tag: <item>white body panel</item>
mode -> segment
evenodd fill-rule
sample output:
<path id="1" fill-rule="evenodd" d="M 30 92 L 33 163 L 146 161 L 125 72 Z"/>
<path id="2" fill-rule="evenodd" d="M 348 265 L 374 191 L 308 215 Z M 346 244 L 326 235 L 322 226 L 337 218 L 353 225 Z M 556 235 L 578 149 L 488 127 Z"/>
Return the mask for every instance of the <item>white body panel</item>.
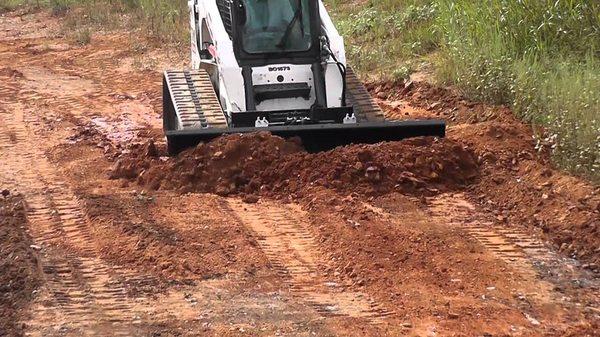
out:
<path id="1" fill-rule="evenodd" d="M 228 115 L 242 111 L 246 111 L 246 102 L 242 70 L 236 59 L 232 42 L 225 28 L 215 0 L 190 0 L 191 41 L 191 65 L 193 69 L 204 68 L 209 72 L 215 88 L 218 92 L 223 109 Z M 308 83 L 311 88 L 310 99 L 298 98 L 272 99 L 258 103 L 256 107 L 257 111 L 267 111 L 297 109 L 309 109 L 315 102 L 315 94 L 313 74 L 310 65 L 278 64 L 253 68 L 252 77 L 254 85 L 284 83 Z M 343 87 L 342 77 L 336 63 L 331 59 L 324 65 L 327 102 L 328 107 L 340 107 Z M 342 64 L 346 64 L 343 40 L 335 28 L 323 4 L 319 0 L 319 5 L 323 31 L 329 38 L 331 50 Z M 216 51 L 216 58 L 210 61 L 201 59 L 199 50 L 204 48 L 198 45 L 199 40 L 202 44 L 212 43 Z M 281 83 L 277 79 L 279 75 L 285 77 Z M 277 66 L 282 70 L 272 70 Z"/>
<path id="2" fill-rule="evenodd" d="M 331 50 L 341 64 L 347 65 L 343 38 L 339 34 L 332 21 L 322 1 L 319 1 L 320 13 L 323 30 L 330 40 L 330 44 Z M 327 101 L 328 107 L 337 107 L 341 106 L 342 93 L 343 87 L 342 83 L 343 79 L 336 64 L 333 60 L 329 60 L 325 68 L 325 74 L 327 90 Z"/>
<path id="3" fill-rule="evenodd" d="M 312 77 L 311 65 L 303 65 L 281 64 L 279 65 L 271 65 L 263 67 L 254 67 L 252 76 L 254 85 L 272 84 L 281 83 L 308 83 L 311 87 L 311 92 L 309 100 L 302 98 L 274 99 L 268 100 L 258 103 L 256 107 L 258 111 L 271 111 L 284 109 L 305 109 L 315 103 L 315 94 Z M 283 81 L 279 82 L 277 78 L 283 76 Z M 274 69 L 279 69 L 281 70 L 271 71 Z"/>

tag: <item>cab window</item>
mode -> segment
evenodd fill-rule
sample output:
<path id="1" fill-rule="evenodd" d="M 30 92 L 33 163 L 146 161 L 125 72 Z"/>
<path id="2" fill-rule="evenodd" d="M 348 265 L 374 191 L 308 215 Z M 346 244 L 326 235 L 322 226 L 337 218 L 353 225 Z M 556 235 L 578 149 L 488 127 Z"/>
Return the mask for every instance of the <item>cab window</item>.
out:
<path id="1" fill-rule="evenodd" d="M 310 49 L 312 41 L 311 38 L 309 10 L 309 0 L 243 0 L 246 18 L 244 26 L 242 28 L 242 38 L 243 48 L 246 52 L 251 54 L 306 51 Z"/>

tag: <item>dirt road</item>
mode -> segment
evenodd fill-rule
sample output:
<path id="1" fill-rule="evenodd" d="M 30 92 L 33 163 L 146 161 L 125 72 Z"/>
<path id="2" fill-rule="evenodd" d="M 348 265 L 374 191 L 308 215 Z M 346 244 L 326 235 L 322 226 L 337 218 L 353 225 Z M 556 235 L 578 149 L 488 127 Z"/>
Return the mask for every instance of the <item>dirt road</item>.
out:
<path id="1" fill-rule="evenodd" d="M 132 48 L 132 38 L 126 33 L 96 33 L 88 46 L 76 46 L 60 35 L 60 20 L 45 13 L 8 13 L 0 17 L 0 188 L 24 199 L 27 220 L 18 226 L 27 232 L 14 237 L 33 241 L 21 248 L 34 255 L 39 275 L 5 282 L 41 282 L 36 291 L 1 288 L 3 295 L 20 296 L 21 306 L 8 308 L 12 318 L 0 320 L 0 335 L 59 336 L 593 336 L 599 329 L 599 189 L 550 168 L 545 153 L 536 153 L 529 129 L 516 121 L 507 109 L 470 103 L 445 90 L 422 84 L 372 84 L 372 89 L 391 119 L 407 116 L 444 117 L 452 123 L 448 139 L 349 147 L 319 154 L 308 154 L 295 144 L 264 135 L 254 138 L 227 138 L 183 154 L 180 158 L 165 158 L 161 129 L 161 69 L 183 67 L 183 61 L 169 60 L 166 50 Z M 14 248 L 2 236 L 2 266 L 16 263 Z M 12 218 L 15 199 L 3 199 L 3 217 Z M 244 152 L 244 146 L 258 140 L 256 146 Z M 209 173 L 213 179 L 193 180 Z"/>

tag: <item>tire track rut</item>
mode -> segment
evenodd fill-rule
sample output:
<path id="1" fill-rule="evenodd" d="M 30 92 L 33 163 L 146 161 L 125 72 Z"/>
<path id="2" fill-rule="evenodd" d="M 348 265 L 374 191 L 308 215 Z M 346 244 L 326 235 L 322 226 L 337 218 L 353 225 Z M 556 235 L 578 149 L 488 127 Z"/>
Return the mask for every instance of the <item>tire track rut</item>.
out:
<path id="1" fill-rule="evenodd" d="M 246 204 L 238 199 L 230 199 L 223 202 L 223 207 L 231 210 L 239 220 L 257 235 L 259 245 L 266 254 L 278 275 L 280 275 L 289 288 L 291 293 L 297 297 L 302 299 L 311 306 L 321 315 L 327 317 L 344 317 L 361 318 L 372 324 L 380 324 L 389 316 L 394 315 L 365 293 L 353 291 L 346 286 L 329 279 L 320 271 L 318 266 L 323 266 L 325 261 L 319 260 L 318 247 L 315 240 L 309 231 L 304 212 L 297 205 L 277 205 L 271 202 L 261 202 L 257 204 Z"/>
<path id="2" fill-rule="evenodd" d="M 137 333 L 136 321 L 131 319 L 131 313 L 135 308 L 135 302 L 128 298 L 125 286 L 120 280 L 134 276 L 127 271 L 107 265 L 97 257 L 87 221 L 77 198 L 46 158 L 41 148 L 32 142 L 35 138 L 35 127 L 38 123 L 33 116 L 26 115 L 22 106 L 12 105 L 11 114 L 0 114 L 0 143 L 0 152 L 3 158 L 0 162 L 0 179 L 9 188 L 24 195 L 27 202 L 31 233 L 36 243 L 41 249 L 41 264 L 46 283 L 31 310 L 31 320 L 24 322 L 27 327 L 27 336 L 131 336 Z M 15 137 L 6 137 L 7 133 Z"/>
<path id="3" fill-rule="evenodd" d="M 576 307 L 576 299 L 569 300 L 563 295 L 555 291 L 562 284 L 568 284 L 574 282 L 581 282 L 583 288 L 600 289 L 600 283 L 598 279 L 589 273 L 581 269 L 578 262 L 572 259 L 562 257 L 539 239 L 519 229 L 496 224 L 482 213 L 477 211 L 477 207 L 467 200 L 466 195 L 460 194 L 444 194 L 428 200 L 428 209 L 433 221 L 445 221 L 448 225 L 460 228 L 486 248 L 493 254 L 525 278 L 534 282 L 538 290 L 538 296 L 542 296 L 545 301 L 568 304 Z M 600 303 L 600 297 L 597 293 L 592 296 L 590 305 L 597 307 Z"/>

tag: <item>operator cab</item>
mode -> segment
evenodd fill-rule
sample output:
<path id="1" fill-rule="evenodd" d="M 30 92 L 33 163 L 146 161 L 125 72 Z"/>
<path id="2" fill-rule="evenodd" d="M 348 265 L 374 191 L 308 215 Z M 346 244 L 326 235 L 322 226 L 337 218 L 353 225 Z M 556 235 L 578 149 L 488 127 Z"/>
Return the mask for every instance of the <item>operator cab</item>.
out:
<path id="1" fill-rule="evenodd" d="M 234 0 L 233 21 L 233 40 L 236 57 L 241 65 L 261 66 L 268 64 L 311 64 L 319 59 L 319 38 L 321 27 L 317 2 L 309 0 Z"/>
<path id="2" fill-rule="evenodd" d="M 330 48 L 322 28 L 318 1 L 312 0 L 233 0 L 231 13 L 232 21 L 232 38 L 235 57 L 242 71 L 245 95 L 245 111 L 231 113 L 231 119 L 235 125 L 245 125 L 266 126 L 266 120 L 271 125 L 280 125 L 314 123 L 340 121 L 353 115 L 353 108 L 345 106 L 344 96 L 345 66 L 338 62 L 328 71 L 336 73 L 330 76 L 329 84 L 326 78 L 326 65 L 330 54 L 321 52 Z M 328 88 L 332 95 L 328 104 L 327 92 Z"/>

